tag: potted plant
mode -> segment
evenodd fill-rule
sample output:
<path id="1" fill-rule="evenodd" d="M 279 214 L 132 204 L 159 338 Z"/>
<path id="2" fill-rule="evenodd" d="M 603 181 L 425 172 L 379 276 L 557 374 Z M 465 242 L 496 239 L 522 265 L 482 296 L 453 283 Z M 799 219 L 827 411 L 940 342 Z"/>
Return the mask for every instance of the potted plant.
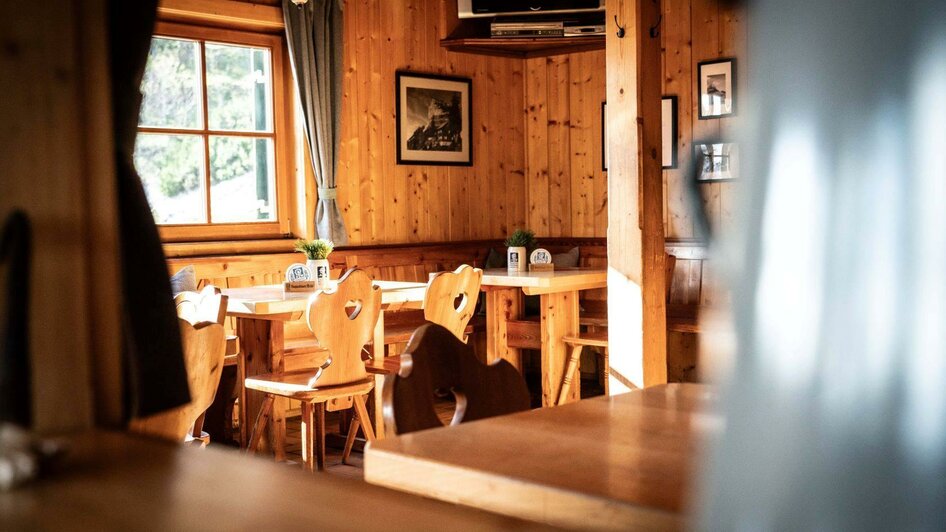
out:
<path id="1" fill-rule="evenodd" d="M 306 265 L 309 269 L 316 284 L 316 288 L 320 289 L 325 288 L 330 277 L 330 268 L 327 258 L 334 248 L 333 242 L 325 239 L 318 239 L 314 240 L 299 240 L 296 242 L 295 249 L 305 254 L 307 259 Z"/>
<path id="2" fill-rule="evenodd" d="M 527 248 L 533 246 L 535 242 L 535 233 L 529 230 L 518 229 L 504 241 L 507 248 L 507 267 L 509 272 L 524 272 L 527 268 Z"/>

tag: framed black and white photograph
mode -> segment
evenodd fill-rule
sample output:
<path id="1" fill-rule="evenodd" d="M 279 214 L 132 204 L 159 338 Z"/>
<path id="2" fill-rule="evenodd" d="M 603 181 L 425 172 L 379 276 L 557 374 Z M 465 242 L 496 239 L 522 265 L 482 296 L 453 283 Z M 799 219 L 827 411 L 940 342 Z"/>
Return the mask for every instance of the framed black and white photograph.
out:
<path id="1" fill-rule="evenodd" d="M 694 143 L 697 181 L 702 182 L 729 181 L 739 178 L 739 152 L 737 143 L 714 142 L 716 143 Z"/>
<path id="2" fill-rule="evenodd" d="M 720 60 L 707 61 L 698 63 L 698 85 L 699 119 L 705 119 L 716 118 L 733 115 L 735 111 L 735 59 L 718 59 Z"/>
<path id="3" fill-rule="evenodd" d="M 670 96 L 664 96 L 661 101 L 661 131 L 662 153 L 662 169 L 668 169 L 678 168 L 677 140 L 678 100 L 676 95 Z"/>
<path id="4" fill-rule="evenodd" d="M 607 103 L 602 101 L 601 108 L 601 132 L 602 146 L 601 150 L 602 158 L 602 171 L 608 171 L 608 147 L 607 124 L 606 116 L 607 108 Z"/>
<path id="5" fill-rule="evenodd" d="M 396 75 L 396 110 L 397 164 L 449 165 L 471 166 L 473 158 L 471 135 L 471 79 L 465 78 L 398 71 Z"/>

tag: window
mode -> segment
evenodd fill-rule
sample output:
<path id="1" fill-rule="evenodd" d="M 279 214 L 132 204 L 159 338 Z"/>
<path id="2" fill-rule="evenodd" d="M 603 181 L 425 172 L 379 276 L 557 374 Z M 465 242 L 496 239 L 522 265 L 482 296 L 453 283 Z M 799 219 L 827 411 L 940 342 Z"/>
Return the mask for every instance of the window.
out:
<path id="1" fill-rule="evenodd" d="M 142 178 L 153 216 L 166 240 L 275 236 L 289 232 L 285 197 L 286 149 L 292 146 L 279 137 L 285 128 L 282 74 L 282 40 L 276 36 L 159 23 L 153 39 L 142 85 L 143 99 L 134 156 L 135 165 Z"/>

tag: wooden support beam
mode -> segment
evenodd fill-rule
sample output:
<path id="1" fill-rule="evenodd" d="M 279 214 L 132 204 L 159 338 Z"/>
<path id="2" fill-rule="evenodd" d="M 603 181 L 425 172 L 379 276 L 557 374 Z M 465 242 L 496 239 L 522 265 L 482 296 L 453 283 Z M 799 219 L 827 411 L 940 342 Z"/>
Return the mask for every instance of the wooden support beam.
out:
<path id="1" fill-rule="evenodd" d="M 608 285 L 610 363 L 613 370 L 640 387 L 666 382 L 667 376 L 664 266 L 663 199 L 660 152 L 660 102 L 661 80 L 660 39 L 650 36 L 649 28 L 658 20 L 660 3 L 656 0 L 613 0 L 607 3 L 607 46 L 606 51 L 609 148 L 608 195 L 609 206 L 608 253 L 609 272 Z M 627 386 L 616 380 L 611 380 L 612 393 L 624 391 Z M 617 36 L 618 23 L 626 30 L 623 38 Z"/>

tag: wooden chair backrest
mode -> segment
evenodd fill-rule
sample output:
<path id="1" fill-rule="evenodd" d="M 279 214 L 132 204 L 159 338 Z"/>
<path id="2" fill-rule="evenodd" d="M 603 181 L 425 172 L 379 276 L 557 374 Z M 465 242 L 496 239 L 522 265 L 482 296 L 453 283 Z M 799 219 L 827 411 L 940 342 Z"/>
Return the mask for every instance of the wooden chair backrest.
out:
<path id="1" fill-rule="evenodd" d="M 530 397 L 525 381 L 512 364 L 501 359 L 489 365 L 479 362 L 471 345 L 460 341 L 450 330 L 435 324 L 426 324 L 417 329 L 402 356 L 399 373 L 386 375 L 382 393 L 386 432 L 391 435 L 401 434 L 443 426 L 436 413 L 434 399 L 435 390 L 451 389 L 456 399 L 456 408 L 451 425 L 527 410 L 530 406 Z"/>
<path id="2" fill-rule="evenodd" d="M 482 279 L 483 270 L 467 265 L 462 265 L 453 272 L 441 272 L 433 275 L 428 283 L 424 303 L 424 316 L 427 321 L 440 325 L 452 332 L 457 338 L 465 341 L 465 330 L 475 311 Z"/>
<path id="3" fill-rule="evenodd" d="M 191 399 L 190 403 L 174 409 L 147 417 L 132 420 L 130 427 L 131 431 L 178 442 L 184 441 L 188 432 L 199 416 L 207 410 L 213 401 L 223 369 L 226 346 L 226 337 L 223 325 L 219 323 L 202 322 L 195 325 L 180 317 L 179 322 Z"/>
<path id="4" fill-rule="evenodd" d="M 351 269 L 345 272 L 335 287 L 318 291 L 310 298 L 306 314 L 306 322 L 321 346 L 329 351 L 329 358 L 319 374 L 310 381 L 310 386 L 327 386 L 357 382 L 368 378 L 361 356 L 362 350 L 372 337 L 381 309 L 381 288 L 375 286 L 366 272 L 356 269 Z"/>
<path id="5" fill-rule="evenodd" d="M 207 285 L 199 292 L 193 292 L 187 291 L 179 293 L 175 298 L 175 303 L 178 317 L 194 324 L 205 322 L 225 324 L 227 307 L 227 296 L 222 295 L 219 289 L 212 285 Z"/>

